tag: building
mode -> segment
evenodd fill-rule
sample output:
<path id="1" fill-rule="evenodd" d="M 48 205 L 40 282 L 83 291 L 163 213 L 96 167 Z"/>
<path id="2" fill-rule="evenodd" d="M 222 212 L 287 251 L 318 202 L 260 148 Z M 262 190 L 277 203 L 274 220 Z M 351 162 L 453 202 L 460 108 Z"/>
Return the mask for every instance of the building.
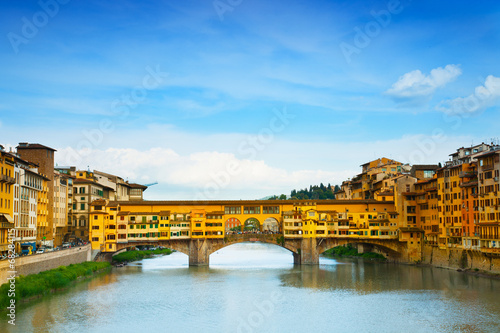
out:
<path id="1" fill-rule="evenodd" d="M 64 237 L 67 231 L 68 211 L 68 192 L 69 194 L 68 178 L 63 174 L 56 170 L 54 173 L 54 198 L 53 235 L 54 243 L 58 245 L 62 244 L 64 240 Z"/>
<path id="2" fill-rule="evenodd" d="M 90 206 L 92 202 L 106 198 L 109 198 L 109 192 L 114 190 L 112 188 L 102 185 L 95 181 L 93 173 L 89 171 L 76 171 L 76 177 L 73 181 L 73 196 L 72 201 L 73 205 L 72 209 L 75 228 L 74 235 L 78 238 L 85 240 L 89 240 L 89 232 L 90 224 L 89 222 Z"/>
<path id="3" fill-rule="evenodd" d="M 394 179 L 409 169 L 403 163 L 383 157 L 378 159 L 371 161 L 361 165 L 362 173 L 357 175 L 351 179 L 342 183 L 340 191 L 335 192 L 336 199 L 343 200 L 363 200 L 374 199 L 384 201 L 392 198 L 394 191 Z"/>
<path id="4" fill-rule="evenodd" d="M 38 211 L 38 203 L 41 198 L 40 193 L 45 191 L 48 183 L 48 178 L 38 172 L 38 167 L 35 163 L 29 162 L 15 156 L 14 173 L 14 177 L 16 181 L 13 187 L 13 214 L 15 233 L 14 240 L 17 252 L 21 252 L 21 250 L 26 250 L 28 254 L 34 250 L 40 237 L 39 233 L 47 230 L 43 228 L 39 228 L 38 223 L 39 215 L 43 213 Z"/>
<path id="5" fill-rule="evenodd" d="M 490 151 L 481 154 L 477 156 L 478 163 L 477 167 L 478 175 L 478 196 L 477 203 L 479 219 L 479 234 L 481 251 L 486 253 L 495 254 L 500 254 L 500 185 L 499 181 L 500 175 L 500 146 L 490 147 Z"/>
<path id="6" fill-rule="evenodd" d="M 335 200 L 299 200 L 215 201 L 198 202 L 182 201 L 126 201 L 120 202 L 101 199 L 91 203 L 90 221 L 92 249 L 112 252 L 117 250 L 120 244 L 132 245 L 147 241 L 199 239 L 223 239 L 226 232 L 232 233 L 227 227 L 237 224 L 242 230 L 252 227 L 263 233 L 276 225 L 279 232 L 286 238 L 342 238 L 351 239 L 398 240 L 400 236 L 400 229 L 405 226 L 400 220 L 392 202 L 380 202 L 373 200 L 353 200 L 349 201 Z M 416 249 L 420 245 L 419 232 L 408 232 L 408 243 Z M 419 258 L 420 253 L 415 253 L 415 258 Z"/>
<path id="7" fill-rule="evenodd" d="M 14 185 L 17 181 L 14 177 L 14 171 L 15 159 L 14 155 L 6 152 L 3 146 L 0 146 L 0 255 L 8 255 L 8 243 L 9 239 L 8 235 L 9 231 L 14 228 L 13 210 L 14 194 Z"/>
<path id="8" fill-rule="evenodd" d="M 53 221 L 54 213 L 54 157 L 55 149 L 36 143 L 32 143 L 22 142 L 16 147 L 17 155 L 22 159 L 35 164 L 38 166 L 38 171 L 48 180 L 46 188 L 47 192 L 47 200 L 46 207 L 47 215 L 46 226 L 42 227 L 43 229 L 41 236 L 44 241 L 53 241 L 54 229 L 53 231 L 54 225 Z"/>

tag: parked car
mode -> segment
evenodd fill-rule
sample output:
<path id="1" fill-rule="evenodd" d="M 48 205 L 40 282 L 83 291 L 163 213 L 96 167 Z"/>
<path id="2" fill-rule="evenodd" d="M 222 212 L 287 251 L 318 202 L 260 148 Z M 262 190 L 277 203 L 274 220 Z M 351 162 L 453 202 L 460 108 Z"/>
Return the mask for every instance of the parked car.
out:
<path id="1" fill-rule="evenodd" d="M 62 246 L 63 249 L 70 248 L 71 247 L 71 243 L 63 243 Z"/>
<path id="2" fill-rule="evenodd" d="M 36 252 L 36 254 L 41 254 L 45 252 L 45 249 L 41 248 L 39 248 Z"/>

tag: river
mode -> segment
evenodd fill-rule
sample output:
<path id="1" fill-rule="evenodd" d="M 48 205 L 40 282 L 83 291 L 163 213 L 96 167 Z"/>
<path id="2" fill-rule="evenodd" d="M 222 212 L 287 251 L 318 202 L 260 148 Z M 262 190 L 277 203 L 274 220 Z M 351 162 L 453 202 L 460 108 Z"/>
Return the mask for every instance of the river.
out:
<path id="1" fill-rule="evenodd" d="M 0 332 L 260 332 L 500 332 L 500 280 L 478 277 L 443 269 L 379 263 L 354 259 L 341 260 L 321 257 L 319 266 L 294 266 L 292 254 L 279 246 L 257 243 L 242 243 L 225 248 L 210 256 L 210 267 L 188 267 L 188 257 L 178 252 L 168 256 L 142 260 L 121 268 L 114 268 L 111 273 L 80 283 L 66 291 L 51 295 L 18 308 L 15 328 L 0 320 Z"/>

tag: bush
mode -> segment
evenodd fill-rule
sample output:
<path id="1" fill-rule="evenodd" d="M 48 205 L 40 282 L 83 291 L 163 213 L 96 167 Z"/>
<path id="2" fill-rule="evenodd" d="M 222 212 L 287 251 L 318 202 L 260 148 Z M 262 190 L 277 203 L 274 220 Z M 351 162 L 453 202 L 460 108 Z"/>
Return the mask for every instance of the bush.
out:
<path id="1" fill-rule="evenodd" d="M 110 264 L 106 262 L 86 262 L 79 264 L 72 264 L 68 266 L 61 266 L 55 269 L 25 276 L 20 276 L 16 278 L 15 288 L 16 286 L 15 295 L 16 302 L 22 299 L 46 294 L 52 290 L 66 287 L 81 276 L 87 276 L 98 270 L 110 267 Z M 8 296 L 8 292 L 10 288 L 10 284 L 6 283 L 0 286 L 0 306 L 3 310 L 9 304 L 10 300 Z"/>
<path id="2" fill-rule="evenodd" d="M 140 260 L 145 258 L 150 257 L 153 255 L 168 255 L 172 253 L 172 249 L 155 249 L 157 250 L 133 251 L 128 251 L 120 253 L 112 257 L 112 261 L 115 262 L 128 262 Z"/>
<path id="3" fill-rule="evenodd" d="M 360 257 L 370 259 L 375 259 L 386 260 L 386 259 L 383 255 L 376 253 L 372 252 L 368 252 L 360 254 L 358 253 L 357 249 L 356 249 L 349 244 L 346 246 L 338 246 L 330 249 L 324 252 L 324 254 L 333 256 L 338 257 Z"/>

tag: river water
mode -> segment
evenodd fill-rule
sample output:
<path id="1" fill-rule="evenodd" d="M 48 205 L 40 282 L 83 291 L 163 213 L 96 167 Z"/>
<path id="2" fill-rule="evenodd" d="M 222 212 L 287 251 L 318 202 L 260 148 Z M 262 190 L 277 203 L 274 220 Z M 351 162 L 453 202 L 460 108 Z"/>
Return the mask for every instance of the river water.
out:
<path id="1" fill-rule="evenodd" d="M 0 332 L 251 332 L 500 332 L 500 281 L 468 275 L 444 269 L 378 263 L 354 259 L 341 260 L 321 257 L 319 266 L 294 266 L 292 254 L 279 246 L 257 243 L 242 243 L 225 248 L 210 256 L 210 267 L 188 267 L 188 257 L 181 253 L 140 261 L 121 268 L 114 268 L 111 273 L 80 283 L 66 291 L 51 295 L 18 308 L 15 328 L 0 320 Z"/>

